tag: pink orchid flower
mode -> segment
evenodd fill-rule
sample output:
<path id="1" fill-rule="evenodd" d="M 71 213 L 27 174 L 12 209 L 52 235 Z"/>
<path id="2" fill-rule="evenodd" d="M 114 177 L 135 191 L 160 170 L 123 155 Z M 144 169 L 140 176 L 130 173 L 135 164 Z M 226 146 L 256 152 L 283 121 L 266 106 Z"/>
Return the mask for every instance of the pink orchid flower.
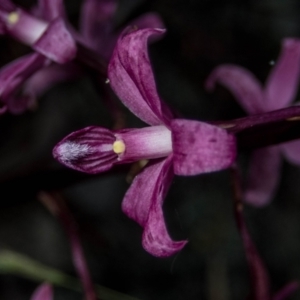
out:
<path id="1" fill-rule="evenodd" d="M 171 255 L 183 248 L 187 241 L 173 241 L 169 236 L 164 219 L 162 207 L 164 198 L 173 178 L 174 174 L 187 176 L 216 171 L 229 167 L 235 159 L 236 151 L 235 137 L 222 128 L 202 122 L 182 119 L 176 119 L 168 108 L 161 100 L 158 94 L 147 50 L 147 44 L 148 38 L 163 34 L 164 29 L 140 29 L 123 35 L 119 39 L 109 64 L 108 73 L 109 80 L 112 88 L 122 101 L 133 113 L 150 126 L 138 129 L 126 129 L 118 131 L 112 131 L 104 128 L 92 126 L 72 133 L 57 144 L 53 151 L 54 157 L 67 166 L 73 169 L 89 173 L 98 173 L 110 169 L 113 165 L 132 162 L 144 159 L 151 160 L 141 173 L 135 177 L 123 200 L 122 208 L 124 213 L 141 225 L 144 229 L 142 241 L 143 247 L 153 255 L 162 257 Z"/>
<path id="2" fill-rule="evenodd" d="M 241 106 L 250 114 L 257 114 L 288 107 L 294 99 L 298 88 L 300 71 L 300 39 L 287 38 L 283 40 L 281 53 L 268 78 L 264 88 L 261 85 L 251 72 L 241 67 L 228 64 L 217 67 L 209 76 L 206 83 L 206 88 L 211 91 L 216 83 L 220 83 L 231 91 Z M 300 165 L 300 141 L 298 140 L 279 145 L 260 149 L 254 151 L 250 163 L 249 173 L 246 183 L 244 194 L 244 201 L 255 206 L 263 206 L 269 204 L 274 196 L 280 179 L 282 155 L 291 162 Z"/>

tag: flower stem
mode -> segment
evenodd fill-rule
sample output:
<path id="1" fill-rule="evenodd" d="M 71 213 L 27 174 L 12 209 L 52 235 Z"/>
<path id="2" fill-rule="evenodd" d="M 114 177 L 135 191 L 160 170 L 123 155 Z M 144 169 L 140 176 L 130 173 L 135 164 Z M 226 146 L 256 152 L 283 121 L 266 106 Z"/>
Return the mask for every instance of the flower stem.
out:
<path id="1" fill-rule="evenodd" d="M 97 72 L 104 80 L 107 79 L 107 69 L 108 63 L 101 56 L 90 49 L 86 47 L 82 44 L 78 42 L 77 43 L 77 51 L 76 60 L 81 64 Z"/>
<path id="2" fill-rule="evenodd" d="M 74 219 L 64 201 L 59 195 L 54 195 L 44 192 L 40 192 L 38 196 L 40 200 L 48 209 L 52 214 L 58 218 L 67 234 L 69 240 L 73 258 L 73 262 L 79 277 L 81 280 L 85 294 L 85 300 L 96 300 L 96 295 L 92 281 L 89 272 L 79 237 L 78 232 L 77 225 Z"/>
<path id="3" fill-rule="evenodd" d="M 236 166 L 231 167 L 232 175 L 233 196 L 234 202 L 234 213 L 237 226 L 240 235 L 242 240 L 249 269 L 251 277 L 252 288 L 251 293 L 251 299 L 256 300 L 271 300 L 269 278 L 263 262 L 260 257 L 255 245 L 252 240 L 247 228 L 243 212 L 242 193 L 240 181 L 240 177 Z"/>
<path id="4" fill-rule="evenodd" d="M 278 110 L 249 116 L 224 122 L 213 123 L 224 128 L 229 132 L 236 135 L 238 143 L 238 147 L 241 149 L 253 149 L 267 146 L 281 143 L 299 138 L 300 138 L 300 105 Z"/>

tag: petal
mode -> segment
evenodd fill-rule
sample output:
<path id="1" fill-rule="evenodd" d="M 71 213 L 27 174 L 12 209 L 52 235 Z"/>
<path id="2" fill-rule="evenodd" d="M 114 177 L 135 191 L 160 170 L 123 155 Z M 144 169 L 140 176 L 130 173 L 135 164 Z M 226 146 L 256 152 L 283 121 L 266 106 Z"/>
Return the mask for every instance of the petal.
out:
<path id="1" fill-rule="evenodd" d="M 38 0 L 37 15 L 41 18 L 47 21 L 51 21 L 59 17 L 61 18 L 65 18 L 66 14 L 65 15 L 64 4 L 62 0 Z"/>
<path id="2" fill-rule="evenodd" d="M 298 89 L 300 69 L 300 40 L 298 39 L 287 38 L 283 40 L 282 46 L 282 50 L 280 56 L 268 78 L 266 83 L 265 92 L 266 104 L 267 110 L 274 110 L 286 107 L 286 106 L 292 102 L 296 95 Z"/>
<path id="3" fill-rule="evenodd" d="M 32 98 L 30 96 L 21 94 L 22 95 L 14 95 L 14 94 L 9 97 L 5 99 L 7 107 L 7 110 L 11 113 L 17 115 L 24 113 L 27 109 L 33 106 Z"/>
<path id="4" fill-rule="evenodd" d="M 114 0 L 84 0 L 81 10 L 80 31 L 90 46 L 98 52 L 98 47 L 102 48 L 104 43 L 106 46 L 107 38 L 112 32 L 112 19 L 116 11 L 117 7 L 117 2 Z"/>
<path id="5" fill-rule="evenodd" d="M 7 13 L 0 16 L 5 23 L 7 33 L 14 37 L 16 39 L 27 45 L 32 46 L 43 34 L 47 28 L 48 23 L 43 20 L 37 18 L 21 9 L 17 8 L 15 11 L 10 14 Z"/>
<path id="6" fill-rule="evenodd" d="M 117 156 L 113 151 L 113 145 L 115 138 L 113 134 L 110 130 L 99 127 L 91 126 L 72 133 L 66 137 L 60 142 L 57 144 L 53 150 L 53 156 L 61 163 L 70 168 L 87 173 L 93 174 L 103 172 L 110 169 L 117 161 Z"/>
<path id="7" fill-rule="evenodd" d="M 137 116 L 145 122 L 151 125 L 157 125 L 169 123 L 171 115 L 168 109 L 161 101 L 158 95 L 151 66 L 148 55 L 147 46 L 147 39 L 151 36 L 163 34 L 165 30 L 159 29 L 152 29 L 148 28 L 131 32 L 120 37 L 109 64 L 108 71 L 108 75 L 112 88 L 125 105 Z"/>
<path id="8" fill-rule="evenodd" d="M 119 157 L 119 163 L 130 162 L 165 157 L 172 153 L 172 142 L 171 131 L 166 127 L 162 125 L 158 126 L 152 126 L 139 129 L 126 129 L 115 133 L 116 140 L 121 140 L 125 146 L 125 150 Z"/>
<path id="9" fill-rule="evenodd" d="M 11 63 L 1 70 L 0 75 L 0 89 L 1 101 L 7 105 L 9 111 L 15 114 L 21 113 L 28 108 L 30 102 L 30 98 L 17 95 L 19 89 L 26 79 L 37 71 L 41 69 L 47 62 L 47 58 L 37 53 L 35 53 L 23 57 L 18 59 Z"/>
<path id="10" fill-rule="evenodd" d="M 244 109 L 247 113 L 252 114 L 261 113 L 265 111 L 264 107 L 265 107 L 263 96 L 263 93 L 261 85 L 253 75 L 253 74 L 246 69 L 241 67 L 229 64 L 224 64 L 214 69 L 208 78 L 205 84 L 206 89 L 210 91 L 214 89 L 216 82 L 221 84 L 231 91 L 231 93 L 235 96 L 237 101 Z"/>
<path id="11" fill-rule="evenodd" d="M 52 64 L 48 66 L 41 69 L 36 72 L 25 82 L 23 90 L 23 94 L 28 96 L 35 101 L 35 99 L 56 84 L 65 81 L 71 80 L 79 76 L 80 72 L 79 68 L 74 64 L 59 65 L 55 64 Z"/>
<path id="12" fill-rule="evenodd" d="M 53 298 L 53 292 L 52 288 L 50 284 L 45 283 L 41 285 L 35 290 L 35 291 L 33 295 L 31 296 L 31 300 L 52 300 Z"/>
<path id="13" fill-rule="evenodd" d="M 193 175 L 215 171 L 224 169 L 230 166 L 234 162 L 236 155 L 236 144 L 234 136 L 227 133 L 227 131 L 219 127 L 202 122 L 177 119 L 171 121 L 171 126 L 173 141 L 174 169 L 174 173 L 178 175 Z"/>
<path id="14" fill-rule="evenodd" d="M 250 161 L 250 165 L 248 173 L 244 196 L 244 201 L 250 204 L 258 207 L 266 205 L 270 203 L 273 198 L 280 179 L 280 171 L 282 159 L 280 153 L 280 147 L 273 146 L 256 150 L 253 153 Z"/>
<path id="15" fill-rule="evenodd" d="M 173 177 L 172 164 L 172 157 L 170 156 L 166 159 L 152 161 L 140 174 L 136 176 L 131 186 L 125 196 L 122 204 L 122 208 L 125 214 L 140 224 L 144 228 L 142 244 L 145 250 L 155 256 L 161 257 L 170 256 L 183 248 L 187 241 L 181 241 L 173 242 L 168 233 L 164 220 L 162 207 L 164 198 Z"/>
<path id="16" fill-rule="evenodd" d="M 10 88 L 13 84 L 13 83 L 18 77 L 24 80 L 30 75 L 45 64 L 45 58 L 39 54 L 33 53 L 35 54 L 30 54 L 22 57 L 12 62 L 1 69 L 0 74 L 0 94 L 2 95 L 5 91 L 5 90 Z"/>
<path id="17" fill-rule="evenodd" d="M 280 145 L 284 153 L 287 160 L 292 163 L 298 165 L 300 165 L 300 140 L 297 140 L 286 143 Z"/>
<path id="18" fill-rule="evenodd" d="M 46 30 L 42 35 L 33 45 L 33 49 L 54 61 L 62 64 L 72 60 L 76 54 L 76 45 L 74 40 L 72 36 L 66 27 L 62 19 L 56 19 L 50 23 Z"/>

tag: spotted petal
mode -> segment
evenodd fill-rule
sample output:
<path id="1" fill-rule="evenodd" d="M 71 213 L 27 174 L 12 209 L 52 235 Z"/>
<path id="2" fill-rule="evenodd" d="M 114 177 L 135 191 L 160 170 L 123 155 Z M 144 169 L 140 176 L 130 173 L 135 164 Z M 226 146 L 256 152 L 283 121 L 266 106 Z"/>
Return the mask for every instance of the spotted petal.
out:
<path id="1" fill-rule="evenodd" d="M 173 177 L 172 164 L 172 157 L 170 156 L 166 159 L 153 161 L 136 177 L 126 194 L 123 201 L 122 206 L 124 213 L 137 222 L 144 228 L 142 243 L 145 250 L 154 255 L 160 257 L 170 256 L 183 248 L 187 241 L 173 241 L 168 234 L 163 215 L 162 207 L 164 198 Z"/>
<path id="2" fill-rule="evenodd" d="M 280 154 L 280 147 L 276 146 L 255 150 L 252 155 L 250 163 L 250 167 L 246 184 L 244 196 L 244 201 L 252 205 L 257 206 L 264 206 L 270 203 L 275 194 L 276 189 L 279 183 L 280 177 L 280 169 L 282 160 Z"/>
<path id="3" fill-rule="evenodd" d="M 266 111 L 280 109 L 285 107 L 291 103 L 294 99 L 298 90 L 300 70 L 300 39 L 287 38 L 283 40 L 282 46 L 282 50 L 280 56 L 268 78 L 265 89 L 265 101 Z"/>
<path id="4" fill-rule="evenodd" d="M 229 134 L 224 129 L 202 122 L 177 119 L 171 121 L 171 126 L 173 138 L 174 171 L 178 175 L 193 175 L 215 171 L 224 169 L 230 166 L 234 162 L 236 155 L 236 145 L 234 136 Z"/>
<path id="5" fill-rule="evenodd" d="M 234 95 L 241 106 L 250 114 L 261 113 L 265 111 L 265 106 L 264 102 L 262 86 L 261 85 L 251 72 L 248 71 L 248 70 L 238 66 L 229 64 L 225 64 L 218 67 L 212 71 L 207 80 L 205 84 L 207 90 L 212 91 L 216 83 L 219 83 L 228 89 Z"/>
<path id="6" fill-rule="evenodd" d="M 31 300 L 52 300 L 53 298 L 53 292 L 52 288 L 50 284 L 45 283 L 41 285 L 40 285 L 35 291 L 31 298 Z"/>
<path id="7" fill-rule="evenodd" d="M 71 34 L 67 28 L 63 20 L 58 18 L 51 22 L 48 26 L 46 30 L 42 35 L 33 45 L 33 49 L 54 61 L 62 64 L 72 60 L 75 56 L 77 51 L 75 42 Z"/>
<path id="8" fill-rule="evenodd" d="M 171 115 L 167 107 L 161 101 L 158 95 L 150 62 L 147 49 L 147 41 L 150 36 L 163 34 L 165 30 L 149 28 L 149 29 L 136 30 L 127 34 L 123 34 L 119 39 L 109 64 L 108 75 L 112 88 L 126 106 L 137 116 L 145 122 L 151 125 L 155 125 L 168 124 L 171 118 Z"/>

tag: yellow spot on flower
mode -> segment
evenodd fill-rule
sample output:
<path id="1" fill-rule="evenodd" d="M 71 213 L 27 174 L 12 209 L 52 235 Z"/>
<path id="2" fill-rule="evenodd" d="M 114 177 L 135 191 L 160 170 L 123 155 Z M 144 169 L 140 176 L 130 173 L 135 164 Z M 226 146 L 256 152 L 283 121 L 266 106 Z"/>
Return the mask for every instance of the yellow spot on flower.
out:
<path id="1" fill-rule="evenodd" d="M 124 142 L 119 140 L 120 141 L 115 141 L 113 144 L 113 150 L 116 154 L 120 154 L 124 152 L 126 147 L 125 146 Z"/>
<path id="2" fill-rule="evenodd" d="M 13 12 L 9 14 L 8 17 L 8 22 L 12 25 L 13 25 L 18 22 L 19 18 L 19 13 L 17 12 Z"/>

